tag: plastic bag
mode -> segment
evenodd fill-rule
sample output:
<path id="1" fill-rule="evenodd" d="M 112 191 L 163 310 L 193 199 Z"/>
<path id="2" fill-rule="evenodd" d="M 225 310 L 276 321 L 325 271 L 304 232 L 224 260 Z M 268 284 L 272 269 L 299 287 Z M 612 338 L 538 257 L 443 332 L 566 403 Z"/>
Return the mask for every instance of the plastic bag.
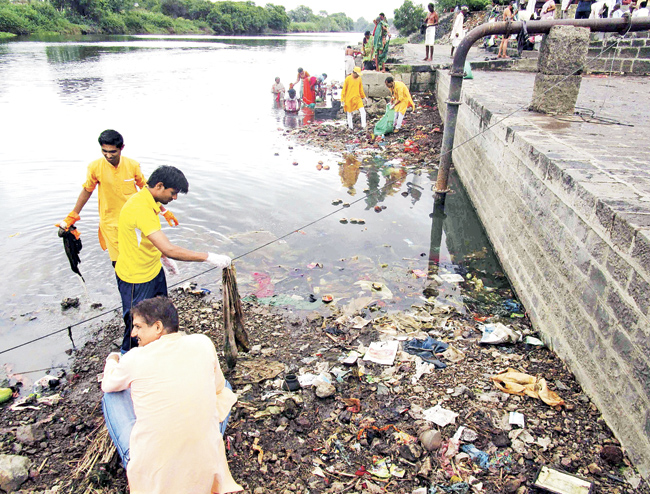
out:
<path id="1" fill-rule="evenodd" d="M 468 62 L 470 61 L 465 61 L 464 68 L 464 79 L 473 79 L 473 75 L 470 63 Z"/>
<path id="2" fill-rule="evenodd" d="M 385 135 L 393 132 L 393 128 L 395 111 L 390 105 L 387 105 L 385 114 L 376 124 L 374 130 L 374 135 Z"/>

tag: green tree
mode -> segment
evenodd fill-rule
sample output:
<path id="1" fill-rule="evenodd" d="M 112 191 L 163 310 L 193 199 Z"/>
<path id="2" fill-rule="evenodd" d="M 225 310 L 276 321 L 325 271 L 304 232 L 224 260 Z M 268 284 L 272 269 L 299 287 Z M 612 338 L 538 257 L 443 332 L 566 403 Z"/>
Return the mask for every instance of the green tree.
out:
<path id="1" fill-rule="evenodd" d="M 335 13 L 329 15 L 328 18 L 333 19 L 338 25 L 341 31 L 352 31 L 354 27 L 354 21 L 343 13 Z"/>
<path id="2" fill-rule="evenodd" d="M 275 31 L 285 32 L 289 29 L 290 19 L 286 11 L 284 6 L 273 5 L 269 3 L 265 7 L 267 13 L 268 19 L 268 27 Z"/>
<path id="3" fill-rule="evenodd" d="M 193 20 L 206 20 L 208 16 L 212 9 L 213 4 L 208 0 L 188 0 L 188 10 L 186 18 Z"/>
<path id="4" fill-rule="evenodd" d="M 394 24 L 402 36 L 407 36 L 417 31 L 422 22 L 427 17 L 424 8 L 420 5 L 414 5 L 411 0 L 404 0 L 402 6 L 394 10 Z"/>
<path id="5" fill-rule="evenodd" d="M 437 5 L 440 9 L 447 10 L 453 8 L 457 6 L 466 5 L 470 11 L 477 11 L 486 10 L 489 6 L 491 4 L 491 0 L 439 0 Z M 496 3 L 502 3 L 501 0 L 496 0 Z"/>
<path id="6" fill-rule="evenodd" d="M 161 3 L 161 7 L 162 13 L 173 18 L 183 17 L 184 18 L 188 17 L 188 2 L 184 0 L 163 0 Z"/>
<path id="7" fill-rule="evenodd" d="M 301 5 L 296 8 L 288 12 L 291 21 L 296 22 L 311 22 L 316 21 L 318 17 L 313 13 L 312 9 L 304 5 Z"/>
<path id="8" fill-rule="evenodd" d="M 369 21 L 365 20 L 365 18 L 361 17 L 355 21 L 353 26 L 353 30 L 359 32 L 364 32 L 370 30 L 371 32 L 374 27 L 373 23 Z"/>

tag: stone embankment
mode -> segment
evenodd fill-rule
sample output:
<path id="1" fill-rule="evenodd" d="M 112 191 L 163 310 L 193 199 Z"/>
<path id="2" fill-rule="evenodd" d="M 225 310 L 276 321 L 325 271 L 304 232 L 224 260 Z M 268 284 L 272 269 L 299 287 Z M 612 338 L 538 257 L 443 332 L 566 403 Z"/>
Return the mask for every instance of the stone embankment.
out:
<path id="1" fill-rule="evenodd" d="M 454 150 L 453 161 L 508 276 L 545 341 L 569 365 L 644 476 L 650 475 L 650 222 L 650 152 L 629 135 L 647 135 L 650 130 L 650 104 L 647 99 L 646 78 L 583 78 L 578 106 L 612 119 L 608 121 L 575 117 L 558 118 L 525 112 L 532 94 L 533 74 L 474 72 L 475 80 L 465 82 L 456 133 L 456 145 L 472 139 Z M 437 71 L 437 97 L 440 110 L 444 113 L 450 79 L 447 71 Z M 504 117 L 519 109 L 523 110 L 503 121 Z"/>

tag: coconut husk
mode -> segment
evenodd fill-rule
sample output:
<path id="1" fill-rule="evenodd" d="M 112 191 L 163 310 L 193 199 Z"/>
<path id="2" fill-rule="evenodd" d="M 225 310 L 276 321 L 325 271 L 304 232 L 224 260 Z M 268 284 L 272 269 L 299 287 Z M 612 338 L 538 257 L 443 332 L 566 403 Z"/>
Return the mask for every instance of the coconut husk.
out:
<path id="1" fill-rule="evenodd" d="M 250 344 L 248 334 L 244 324 L 244 316 L 236 280 L 236 271 L 233 265 L 223 270 L 222 280 L 223 282 L 224 350 L 227 366 L 230 371 L 235 368 L 238 351 L 249 352 L 250 348 Z"/>

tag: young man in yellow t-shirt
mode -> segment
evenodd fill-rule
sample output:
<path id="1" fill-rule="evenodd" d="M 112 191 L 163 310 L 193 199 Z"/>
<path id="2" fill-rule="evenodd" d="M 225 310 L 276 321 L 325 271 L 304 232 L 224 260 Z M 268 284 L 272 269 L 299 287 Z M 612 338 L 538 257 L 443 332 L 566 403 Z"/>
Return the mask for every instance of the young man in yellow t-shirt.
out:
<path id="1" fill-rule="evenodd" d="M 416 108 L 407 86 L 402 81 L 395 81 L 393 77 L 390 76 L 386 78 L 385 83 L 386 87 L 390 90 L 392 96 L 391 101 L 392 108 L 395 110 L 394 125 L 394 131 L 396 132 L 401 128 L 406 111 L 410 107 Z"/>
<path id="2" fill-rule="evenodd" d="M 118 255 L 118 221 L 120 210 L 127 200 L 140 189 L 144 187 L 146 183 L 138 162 L 121 155 L 124 145 L 123 137 L 119 132 L 110 129 L 102 132 L 98 139 L 104 157 L 90 163 L 87 170 L 87 177 L 81 192 L 73 209 L 64 220 L 57 225 L 66 230 L 80 219 L 79 215 L 94 191 L 98 187 L 99 226 L 98 233 L 99 241 L 103 251 L 108 249 L 111 262 L 115 265 Z M 160 210 L 171 226 L 178 225 L 178 221 L 170 211 Z"/>
<path id="3" fill-rule="evenodd" d="M 118 226 L 118 241 L 120 248 L 115 270 L 123 307 L 123 316 L 126 326 L 121 350 L 123 354 L 138 345 L 137 340 L 131 336 L 132 327 L 131 308 L 141 301 L 158 296 L 167 296 L 166 276 L 161 263 L 161 256 L 183 261 L 207 262 L 217 267 L 224 268 L 230 266 L 231 260 L 228 256 L 204 252 L 197 252 L 174 245 L 162 231 L 159 216 L 161 206 L 177 199 L 178 193 L 188 193 L 189 184 L 183 173 L 173 166 L 161 166 L 152 173 L 145 187 L 128 199 L 120 211 Z"/>

